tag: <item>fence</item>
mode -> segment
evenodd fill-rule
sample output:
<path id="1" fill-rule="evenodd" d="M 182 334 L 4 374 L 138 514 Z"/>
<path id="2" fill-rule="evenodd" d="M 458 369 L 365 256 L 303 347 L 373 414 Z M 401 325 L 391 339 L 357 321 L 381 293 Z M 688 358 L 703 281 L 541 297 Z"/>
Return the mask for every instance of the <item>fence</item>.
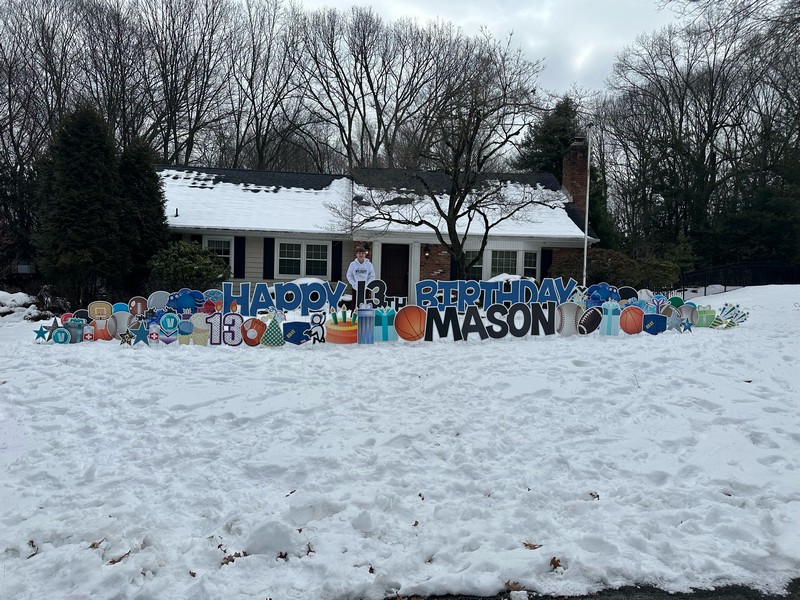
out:
<path id="1" fill-rule="evenodd" d="M 713 290 L 712 293 L 740 287 L 774 284 L 800 284 L 800 267 L 770 263 L 746 262 L 682 273 L 677 292 L 684 297 L 688 290 L 695 289 L 699 292 L 702 288 L 702 295 L 708 295 L 708 288 L 712 286 L 720 286 L 722 290 Z"/>

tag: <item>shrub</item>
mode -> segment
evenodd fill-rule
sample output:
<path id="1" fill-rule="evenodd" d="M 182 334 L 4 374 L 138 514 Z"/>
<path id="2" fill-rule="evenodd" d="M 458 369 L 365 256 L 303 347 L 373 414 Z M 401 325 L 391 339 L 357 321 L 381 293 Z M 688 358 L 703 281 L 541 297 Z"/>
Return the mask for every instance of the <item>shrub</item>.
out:
<path id="1" fill-rule="evenodd" d="M 182 288 L 187 288 L 203 291 L 213 288 L 219 288 L 221 282 L 230 277 L 230 269 L 226 262 L 214 253 L 202 248 L 199 244 L 180 241 L 171 244 L 165 249 L 159 252 L 148 262 L 149 278 L 147 283 L 148 293 L 157 290 L 176 291 Z"/>
<path id="2" fill-rule="evenodd" d="M 593 248 L 589 250 L 587 261 L 587 286 L 603 282 L 616 286 L 629 286 L 639 289 L 646 287 L 653 290 L 668 289 L 679 281 L 680 270 L 673 262 L 656 260 L 636 261 L 618 251 L 599 248 Z M 553 277 L 573 278 L 579 282 L 583 280 L 583 252 L 560 252 L 555 256 L 549 271 Z"/>
<path id="3" fill-rule="evenodd" d="M 593 248 L 589 250 L 587 261 L 587 286 L 603 282 L 618 286 L 627 285 L 634 285 L 638 280 L 638 271 L 636 263 L 623 253 L 612 250 L 597 248 Z M 583 252 L 558 252 L 555 257 L 549 270 L 553 277 L 573 278 L 580 283 L 583 276 Z"/>
<path id="4" fill-rule="evenodd" d="M 637 289 L 646 288 L 655 291 L 663 291 L 670 290 L 677 286 L 680 280 L 680 268 L 674 262 L 663 260 L 655 260 L 651 259 L 639 261 L 638 265 L 639 273 L 639 283 Z"/>

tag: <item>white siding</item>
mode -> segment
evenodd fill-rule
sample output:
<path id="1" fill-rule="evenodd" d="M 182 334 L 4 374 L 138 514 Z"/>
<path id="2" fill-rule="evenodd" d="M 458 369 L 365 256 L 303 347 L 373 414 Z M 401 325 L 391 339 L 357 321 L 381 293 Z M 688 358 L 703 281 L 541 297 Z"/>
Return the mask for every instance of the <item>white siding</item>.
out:
<path id="1" fill-rule="evenodd" d="M 253 282 L 259 282 L 264 281 L 263 276 L 263 257 L 264 237 L 247 237 L 245 245 L 245 280 Z"/>

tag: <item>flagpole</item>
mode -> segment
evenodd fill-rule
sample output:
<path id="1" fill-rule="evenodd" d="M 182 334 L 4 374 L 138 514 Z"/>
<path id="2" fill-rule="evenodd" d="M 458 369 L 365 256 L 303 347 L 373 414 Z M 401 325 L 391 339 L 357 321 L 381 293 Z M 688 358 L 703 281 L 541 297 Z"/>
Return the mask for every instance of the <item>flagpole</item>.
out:
<path id="1" fill-rule="evenodd" d="M 583 266 L 583 280 L 582 284 L 584 288 L 586 287 L 587 273 L 588 243 L 589 209 L 590 176 L 591 154 L 591 131 L 594 124 L 590 122 L 587 127 L 587 161 L 586 184 L 585 211 L 584 243 Z"/>

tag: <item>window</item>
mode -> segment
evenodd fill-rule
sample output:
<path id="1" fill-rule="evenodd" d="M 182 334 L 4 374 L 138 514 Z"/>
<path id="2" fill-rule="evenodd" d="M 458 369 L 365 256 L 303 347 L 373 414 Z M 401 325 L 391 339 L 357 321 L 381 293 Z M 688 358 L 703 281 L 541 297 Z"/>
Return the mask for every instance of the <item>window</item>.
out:
<path id="1" fill-rule="evenodd" d="M 523 277 L 536 278 L 537 276 L 537 252 L 524 252 Z"/>
<path id="2" fill-rule="evenodd" d="M 474 280 L 479 281 L 483 279 L 483 257 L 481 256 L 477 262 L 472 267 L 467 270 L 466 277 L 467 280 Z M 465 253 L 467 264 L 478 255 L 478 250 L 466 250 Z"/>
<path id="3" fill-rule="evenodd" d="M 306 244 L 306 275 L 311 276 L 320 276 L 324 278 L 327 276 L 328 254 L 328 246 L 324 244 Z"/>
<path id="4" fill-rule="evenodd" d="M 517 274 L 517 251 L 505 250 L 492 250 L 491 267 L 491 278 L 504 273 L 509 274 Z"/>
<path id="5" fill-rule="evenodd" d="M 329 277 L 330 267 L 331 243 L 307 243 L 296 241 L 283 241 L 278 243 L 277 264 L 276 277 L 296 277 L 307 276 L 325 279 Z"/>
<path id="6" fill-rule="evenodd" d="M 302 257 L 302 244 L 298 243 L 280 243 L 279 248 L 279 258 L 278 271 L 279 275 L 301 275 Z"/>
<path id="7" fill-rule="evenodd" d="M 233 259 L 232 252 L 233 242 L 232 238 L 220 237 L 204 237 L 203 239 L 204 247 L 224 260 L 233 271 Z"/>

